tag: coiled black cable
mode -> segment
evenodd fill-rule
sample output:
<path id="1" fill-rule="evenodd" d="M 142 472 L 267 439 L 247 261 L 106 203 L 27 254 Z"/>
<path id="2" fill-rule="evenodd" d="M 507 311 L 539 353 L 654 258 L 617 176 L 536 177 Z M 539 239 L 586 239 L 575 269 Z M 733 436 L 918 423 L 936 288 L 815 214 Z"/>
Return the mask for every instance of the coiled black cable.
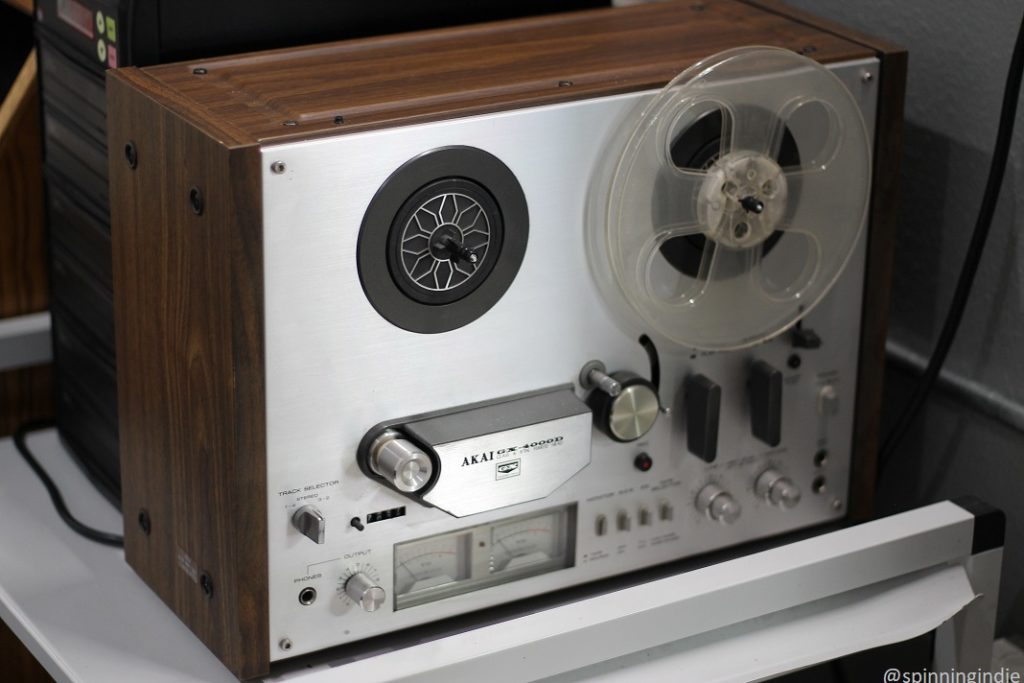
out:
<path id="1" fill-rule="evenodd" d="M 53 481 L 36 459 L 27 445 L 26 438 L 29 433 L 53 427 L 53 420 L 30 420 L 20 425 L 13 436 L 15 446 L 25 461 L 41 481 L 46 489 L 59 516 L 73 531 L 90 540 L 103 544 L 122 548 L 124 544 L 123 536 L 89 527 L 81 522 L 71 514 L 59 490 Z"/>

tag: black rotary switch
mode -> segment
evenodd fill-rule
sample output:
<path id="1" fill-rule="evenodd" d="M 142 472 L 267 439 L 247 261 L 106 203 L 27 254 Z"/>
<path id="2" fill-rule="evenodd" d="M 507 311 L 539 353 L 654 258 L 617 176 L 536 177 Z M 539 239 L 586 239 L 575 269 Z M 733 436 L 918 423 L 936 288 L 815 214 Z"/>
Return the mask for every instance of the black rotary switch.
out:
<path id="1" fill-rule="evenodd" d="M 644 436 L 653 426 L 660 411 L 660 401 L 654 385 L 648 380 L 632 372 L 622 371 L 606 374 L 604 365 L 598 361 L 591 361 L 582 370 L 580 376 L 581 387 L 589 391 L 587 402 L 593 413 L 596 427 L 614 440 L 621 442 L 634 441 Z"/>

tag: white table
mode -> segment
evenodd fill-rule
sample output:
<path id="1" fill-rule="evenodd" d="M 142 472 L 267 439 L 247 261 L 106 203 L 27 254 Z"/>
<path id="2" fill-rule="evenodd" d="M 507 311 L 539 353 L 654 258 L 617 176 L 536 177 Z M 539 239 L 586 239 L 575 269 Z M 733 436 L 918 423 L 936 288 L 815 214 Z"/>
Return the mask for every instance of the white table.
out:
<path id="1" fill-rule="evenodd" d="M 741 681 L 758 680 L 857 651 L 906 639 L 937 629 L 936 665 L 970 670 L 990 661 L 1002 547 L 972 553 L 973 517 L 958 505 L 940 504 L 740 558 L 385 653 L 369 653 L 354 661 L 333 661 L 320 655 L 274 671 L 272 679 L 317 683 L 363 681 L 515 681 L 545 679 L 556 681 Z M 121 551 L 78 537 L 59 520 L 42 485 L 6 439 L 0 442 L 0 616 L 56 680 L 92 683 L 232 682 L 236 680 L 126 565 Z M 121 516 L 90 486 L 51 431 L 30 436 L 29 445 L 60 488 L 72 512 L 85 523 L 108 530 L 120 530 Z"/>

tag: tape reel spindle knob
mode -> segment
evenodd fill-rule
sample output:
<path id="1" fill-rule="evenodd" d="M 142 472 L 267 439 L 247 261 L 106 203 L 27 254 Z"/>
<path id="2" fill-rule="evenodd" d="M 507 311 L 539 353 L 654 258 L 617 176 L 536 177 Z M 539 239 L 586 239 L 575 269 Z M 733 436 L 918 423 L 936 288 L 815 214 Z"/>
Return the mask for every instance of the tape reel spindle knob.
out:
<path id="1" fill-rule="evenodd" d="M 399 490 L 408 493 L 416 492 L 426 487 L 434 472 L 433 460 L 420 448 L 400 435 L 396 430 L 385 430 L 370 446 L 369 466 L 374 472 L 389 481 Z"/>
<path id="2" fill-rule="evenodd" d="M 632 372 L 623 371 L 607 374 L 604 364 L 599 361 L 591 361 L 585 365 L 580 374 L 580 383 L 584 390 L 589 390 L 587 401 L 593 412 L 596 426 L 614 441 L 629 442 L 641 439 L 653 426 L 661 410 L 657 389 L 650 381 Z"/>

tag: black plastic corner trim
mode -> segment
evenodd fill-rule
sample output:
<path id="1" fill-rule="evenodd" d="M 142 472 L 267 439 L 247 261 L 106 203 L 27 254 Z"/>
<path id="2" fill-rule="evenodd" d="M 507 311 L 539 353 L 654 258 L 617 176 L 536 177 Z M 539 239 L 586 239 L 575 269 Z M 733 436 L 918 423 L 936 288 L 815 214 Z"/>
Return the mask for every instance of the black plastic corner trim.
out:
<path id="1" fill-rule="evenodd" d="M 1005 540 L 1006 517 L 1003 511 L 992 506 L 973 496 L 956 497 L 952 502 L 975 516 L 972 549 L 972 555 L 1004 546 Z"/>

